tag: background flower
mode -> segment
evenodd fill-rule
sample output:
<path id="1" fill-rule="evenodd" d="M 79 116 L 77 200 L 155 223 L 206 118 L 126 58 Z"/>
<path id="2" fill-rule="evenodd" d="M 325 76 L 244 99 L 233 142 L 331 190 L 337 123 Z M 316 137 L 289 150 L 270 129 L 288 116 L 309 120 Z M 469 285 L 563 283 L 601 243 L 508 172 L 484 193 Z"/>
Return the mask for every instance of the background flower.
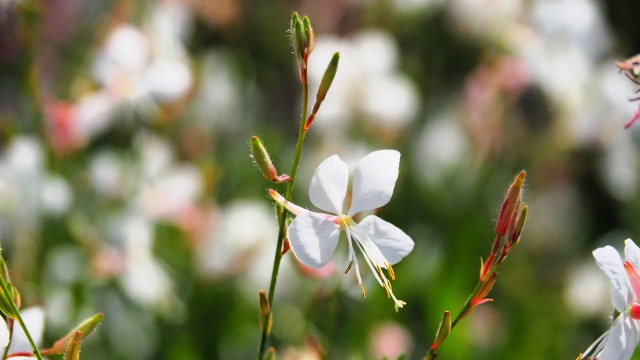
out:
<path id="1" fill-rule="evenodd" d="M 311 16 L 317 45 L 308 62 L 313 91 L 333 51 L 343 52 L 336 79 L 307 137 L 292 202 L 305 205 L 314 168 L 326 157 L 338 153 L 351 166 L 374 149 L 394 148 L 404 156 L 391 203 L 372 212 L 411 235 L 416 244 L 411 254 L 393 268 L 403 279 L 394 283 L 394 291 L 410 304 L 396 316 L 382 291 L 370 291 L 365 302 L 352 276 L 309 276 L 295 266 L 293 253 L 285 255 L 276 294 L 274 337 L 282 344 L 277 355 L 319 352 L 306 341 L 313 337 L 330 358 L 372 358 L 377 354 L 376 330 L 390 322 L 406 329 L 408 358 L 421 357 L 444 310 L 456 308 L 474 286 L 478 257 L 487 252 L 505 183 L 524 167 L 529 172 L 526 188 L 530 217 L 518 251 L 502 272 L 492 295 L 497 301 L 484 313 L 473 314 L 438 352 L 443 359 L 574 358 L 610 326 L 608 299 L 583 303 L 577 281 L 601 295 L 601 285 L 582 264 L 592 263 L 591 250 L 638 234 L 639 126 L 623 131 L 623 126 L 638 105 L 627 101 L 636 87 L 618 72 L 614 64 L 637 53 L 639 6 L 634 2 L 585 0 L 533 1 L 425 0 L 398 1 L 354 0 L 261 2 L 220 0 L 200 1 L 156 0 L 141 2 L 66 0 L 37 2 L 13 1 L 0 8 L 0 244 L 25 304 L 45 306 L 47 322 L 42 343 L 54 342 L 84 317 L 103 310 L 106 318 L 97 335 L 83 342 L 83 353 L 94 359 L 243 359 L 255 357 L 258 340 L 257 291 L 266 287 L 275 249 L 275 212 L 265 191 L 268 185 L 252 167 L 247 144 L 252 135 L 260 135 L 278 168 L 286 173 L 292 161 L 300 98 L 298 74 L 286 31 L 292 10 Z M 338 252 L 335 261 L 342 272 L 348 254 Z M 375 287 L 373 276 L 364 276 L 365 288 Z"/>

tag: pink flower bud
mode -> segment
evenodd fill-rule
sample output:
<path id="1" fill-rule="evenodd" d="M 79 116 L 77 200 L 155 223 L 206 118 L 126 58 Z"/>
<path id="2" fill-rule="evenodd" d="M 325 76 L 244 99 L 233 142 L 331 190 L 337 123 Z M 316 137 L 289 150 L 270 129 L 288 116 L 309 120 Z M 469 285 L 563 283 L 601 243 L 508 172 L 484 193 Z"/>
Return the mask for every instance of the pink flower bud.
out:
<path id="1" fill-rule="evenodd" d="M 511 221 L 513 221 L 513 213 L 516 209 L 516 207 L 521 196 L 522 188 L 525 176 L 525 172 L 521 171 L 516 178 L 508 190 L 500 210 L 495 230 L 496 234 L 502 236 L 506 234 L 509 228 Z"/>

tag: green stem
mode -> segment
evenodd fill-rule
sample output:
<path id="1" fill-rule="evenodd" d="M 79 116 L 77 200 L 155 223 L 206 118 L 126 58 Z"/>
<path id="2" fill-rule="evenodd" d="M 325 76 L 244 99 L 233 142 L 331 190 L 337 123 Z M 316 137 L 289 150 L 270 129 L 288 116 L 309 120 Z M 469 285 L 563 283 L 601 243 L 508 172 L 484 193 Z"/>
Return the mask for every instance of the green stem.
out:
<path id="1" fill-rule="evenodd" d="M 41 355 L 25 324 L 15 303 L 12 295 L 6 284 L 5 280 L 0 277 L 0 286 L 1 286 L 6 298 L 7 298 L 12 311 L 15 315 L 29 342 L 34 350 L 34 354 L 38 360 L 43 360 Z"/>
<path id="2" fill-rule="evenodd" d="M 285 234 L 285 227 L 287 216 L 287 211 L 282 205 L 278 205 L 278 216 L 279 228 L 277 244 L 274 256 L 274 262 L 268 295 L 268 302 L 270 306 L 270 312 L 265 318 L 262 330 L 261 342 L 258 359 L 262 360 L 265 354 L 268 336 L 269 319 L 272 317 L 273 301 L 282 255 L 281 253 L 283 246 Z M 307 73 L 306 69 L 302 69 L 300 75 L 303 91 L 303 98 L 299 133 L 294 158 L 290 175 L 290 181 L 288 182 L 285 194 L 285 200 L 290 201 L 296 176 L 306 132 L 305 130 L 306 116 L 308 108 L 308 88 Z"/>
<path id="3" fill-rule="evenodd" d="M 450 331 L 452 331 L 457 324 L 465 315 L 471 306 L 471 303 L 478 294 L 496 271 L 498 267 L 501 263 L 500 257 L 495 257 L 494 262 L 491 266 L 490 269 L 486 275 L 484 280 L 479 282 L 464 305 L 462 309 L 451 323 L 451 327 Z M 498 254 L 498 250 L 505 246 L 504 245 L 500 246 L 501 245 L 500 238 L 502 237 L 497 236 L 495 240 L 492 249 L 492 253 Z M 423 359 L 429 359 L 429 356 L 434 354 L 434 349 L 430 348 Z"/>

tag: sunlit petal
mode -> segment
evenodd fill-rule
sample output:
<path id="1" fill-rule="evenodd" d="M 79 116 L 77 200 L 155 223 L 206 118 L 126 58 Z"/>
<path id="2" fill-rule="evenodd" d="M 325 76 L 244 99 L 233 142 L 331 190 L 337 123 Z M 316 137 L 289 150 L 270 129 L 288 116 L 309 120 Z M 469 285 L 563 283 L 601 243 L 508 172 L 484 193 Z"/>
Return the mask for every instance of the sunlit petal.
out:
<path id="1" fill-rule="evenodd" d="M 375 244 L 385 258 L 387 262 L 393 265 L 400 261 L 404 257 L 411 252 L 414 246 L 413 240 L 401 230 L 392 224 L 376 216 L 372 215 L 367 217 L 359 223 L 359 226 Z"/>
<path id="2" fill-rule="evenodd" d="M 630 304 L 632 300 L 632 293 L 628 283 L 627 276 L 620 256 L 616 250 L 609 245 L 592 251 L 596 261 L 598 266 L 610 280 L 613 286 L 612 289 L 612 305 L 620 312 L 624 311 L 628 304 Z"/>
<path id="3" fill-rule="evenodd" d="M 315 268 L 320 268 L 326 265 L 331 258 L 338 242 L 340 231 L 338 225 L 328 220 L 322 215 L 310 212 L 305 212 L 297 216 L 290 225 L 288 229 L 288 236 L 291 248 L 297 259 L 305 265 Z"/>
<path id="4" fill-rule="evenodd" d="M 637 331 L 632 323 L 632 319 L 621 314 L 615 321 L 607 338 L 603 351 L 596 357 L 600 360 L 629 360 L 638 341 L 637 335 Z"/>
<path id="5" fill-rule="evenodd" d="M 312 203 L 319 208 L 325 211 L 340 214 L 342 213 L 342 208 L 348 186 L 349 172 L 347 164 L 342 161 L 337 155 L 333 155 L 322 162 L 316 170 L 313 176 L 309 190 L 309 196 Z"/>
<path id="6" fill-rule="evenodd" d="M 398 176 L 399 169 L 400 153 L 394 150 L 380 150 L 369 154 L 359 161 L 354 170 L 353 177 L 353 199 L 351 207 L 348 214 L 351 216 L 361 211 L 374 209 L 382 206 L 389 202 Z"/>

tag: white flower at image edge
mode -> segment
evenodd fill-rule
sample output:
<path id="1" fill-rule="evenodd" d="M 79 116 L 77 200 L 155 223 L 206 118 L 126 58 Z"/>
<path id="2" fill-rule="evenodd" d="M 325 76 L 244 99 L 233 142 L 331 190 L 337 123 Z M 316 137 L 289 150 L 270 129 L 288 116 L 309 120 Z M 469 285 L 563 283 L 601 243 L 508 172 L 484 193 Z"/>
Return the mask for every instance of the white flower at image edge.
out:
<path id="1" fill-rule="evenodd" d="M 1 316 L 0 317 L 0 347 L 4 348 L 8 346 L 10 338 L 10 334 L 8 326 L 5 319 Z"/>
<path id="2" fill-rule="evenodd" d="M 596 360 L 630 360 L 638 343 L 640 331 L 640 271 L 640 248 L 630 239 L 626 239 L 625 244 L 625 260 L 623 261 L 617 251 L 612 246 L 607 246 L 594 250 L 593 254 L 599 267 L 612 283 L 612 305 L 619 314 L 608 331 L 598 338 L 585 352 L 579 359 L 586 359 L 589 354 L 594 354 L 590 359 Z"/>
<path id="3" fill-rule="evenodd" d="M 354 250 L 354 243 L 360 250 L 378 282 L 386 291 L 388 296 L 394 300 L 396 311 L 406 303 L 396 298 L 389 281 L 381 269 L 386 269 L 391 279 L 396 279 L 392 267 L 413 249 L 414 243 L 402 230 L 374 215 L 369 215 L 357 224 L 352 217 L 357 213 L 378 208 L 389 202 L 398 176 L 400 153 L 394 150 L 381 150 L 370 153 L 356 164 L 353 175 L 351 207 L 346 214 L 342 211 L 349 181 L 348 165 L 335 154 L 322 162 L 313 175 L 309 191 L 309 196 L 312 203 L 319 208 L 336 215 L 313 212 L 302 208 L 287 201 L 275 191 L 270 191 L 271 196 L 296 216 L 288 228 L 287 233 L 291 249 L 298 260 L 309 267 L 321 268 L 329 262 L 336 248 L 341 232 L 346 231 L 349 248 L 347 273 L 354 264 L 357 278 L 364 296 L 366 296 Z"/>

